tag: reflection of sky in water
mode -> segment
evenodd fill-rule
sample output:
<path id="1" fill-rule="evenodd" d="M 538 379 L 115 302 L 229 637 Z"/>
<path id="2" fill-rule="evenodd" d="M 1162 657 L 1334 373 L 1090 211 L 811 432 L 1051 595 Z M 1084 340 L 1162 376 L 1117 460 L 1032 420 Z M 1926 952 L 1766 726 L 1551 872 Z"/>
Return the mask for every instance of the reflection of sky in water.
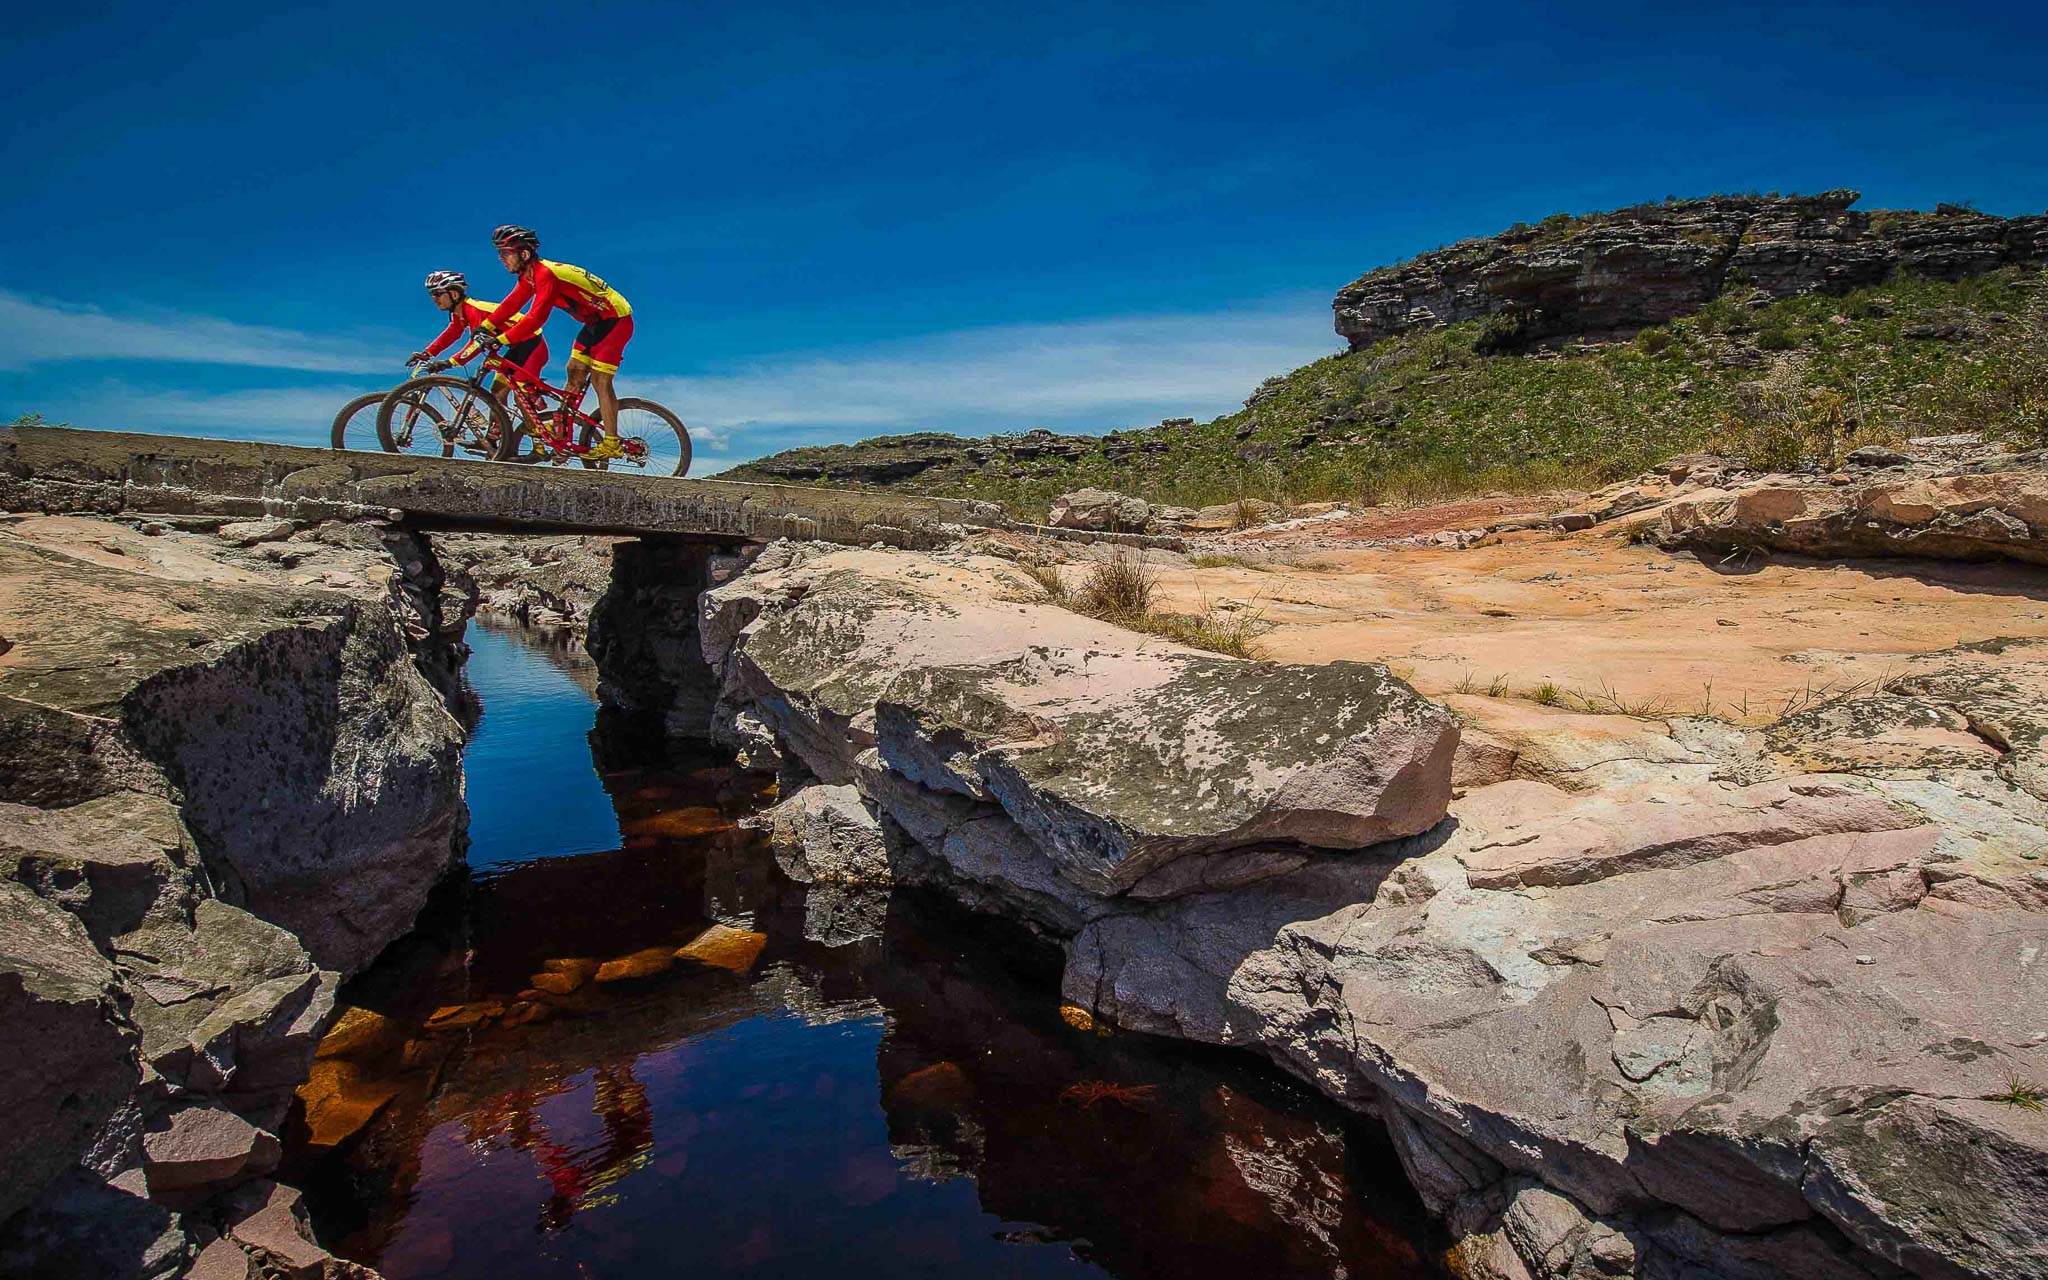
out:
<path id="1" fill-rule="evenodd" d="M 554 655 L 526 642 L 519 631 L 473 623 L 466 634 L 472 649 L 467 676 L 484 701 L 484 715 L 465 755 L 467 798 L 471 813 L 469 862 L 472 867 L 493 867 L 527 858 L 614 848 L 621 840 L 616 816 L 592 767 L 587 735 L 593 723 L 596 699 L 560 664 L 587 663 L 580 649 Z"/>
<path id="2" fill-rule="evenodd" d="M 1117 1277 L 1121 1280 L 1269 1277 L 1430 1280 L 1438 1277 L 1415 1202 L 1382 1138 L 1242 1058 L 1175 1048 L 1142 1036 L 1093 1034 L 1061 1017 L 1056 958 L 1003 937 L 997 925 L 913 896 L 792 884 L 757 837 L 731 824 L 764 798 L 715 756 L 615 768 L 608 796 L 591 766 L 592 699 L 540 636 L 475 628 L 472 679 L 487 708 L 468 761 L 477 824 L 467 890 L 346 990 L 342 1002 L 370 1012 L 376 1029 L 323 1060 L 315 1074 L 360 1128 L 331 1156 L 294 1149 L 322 1237 L 394 1280 L 622 1280 L 641 1277 Z"/>

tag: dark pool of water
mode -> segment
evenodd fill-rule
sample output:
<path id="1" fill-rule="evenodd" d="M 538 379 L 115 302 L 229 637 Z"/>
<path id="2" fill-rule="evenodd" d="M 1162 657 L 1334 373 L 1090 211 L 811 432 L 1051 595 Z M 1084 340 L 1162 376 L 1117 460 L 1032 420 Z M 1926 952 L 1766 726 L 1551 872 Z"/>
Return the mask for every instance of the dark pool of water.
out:
<path id="1" fill-rule="evenodd" d="M 477 825 L 470 878 L 441 896 L 421 929 L 344 992 L 350 1011 L 324 1045 L 290 1139 L 287 1172 L 305 1186 L 323 1239 L 396 1280 L 454 1277 L 816 1276 L 829 1267 L 847 1276 L 1440 1276 L 1423 1216 L 1380 1134 L 1244 1058 L 1089 1028 L 1057 1002 L 1057 959 L 1006 927 L 912 894 L 827 895 L 787 881 L 757 838 L 731 824 L 767 797 L 715 757 L 636 763 L 619 747 L 586 743 L 595 711 L 573 653 L 484 632 L 472 676 L 487 708 L 468 776 Z M 575 814 L 533 780 L 579 773 L 594 811 Z"/>

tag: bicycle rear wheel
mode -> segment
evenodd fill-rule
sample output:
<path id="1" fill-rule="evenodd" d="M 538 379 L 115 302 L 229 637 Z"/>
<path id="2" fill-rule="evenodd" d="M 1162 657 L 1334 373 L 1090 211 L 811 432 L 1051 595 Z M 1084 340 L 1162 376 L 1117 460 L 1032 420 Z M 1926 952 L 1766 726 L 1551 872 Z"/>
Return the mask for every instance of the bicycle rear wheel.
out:
<path id="1" fill-rule="evenodd" d="M 388 394 L 377 412 L 377 435 L 385 451 L 452 458 L 459 451 L 468 456 L 485 459 L 499 459 L 512 444 L 514 435 L 509 416 L 491 395 L 471 381 L 451 377 L 435 376 L 411 379 Z"/>
<path id="2" fill-rule="evenodd" d="M 618 424 L 621 440 L 629 450 L 627 456 L 614 461 L 631 470 L 642 471 L 646 474 L 679 477 L 687 474 L 692 460 L 692 444 L 682 420 L 665 407 L 645 399 L 623 398 L 618 401 Z M 602 432 L 597 427 L 585 427 L 581 441 L 587 446 L 595 443 Z M 641 450 L 634 450 L 634 441 L 640 442 Z"/>
<path id="3" fill-rule="evenodd" d="M 376 431 L 377 409 L 388 395 L 389 391 L 380 391 L 358 397 L 347 403 L 337 414 L 331 427 L 331 448 L 336 449 L 352 449 L 373 450 L 382 447 Z"/>

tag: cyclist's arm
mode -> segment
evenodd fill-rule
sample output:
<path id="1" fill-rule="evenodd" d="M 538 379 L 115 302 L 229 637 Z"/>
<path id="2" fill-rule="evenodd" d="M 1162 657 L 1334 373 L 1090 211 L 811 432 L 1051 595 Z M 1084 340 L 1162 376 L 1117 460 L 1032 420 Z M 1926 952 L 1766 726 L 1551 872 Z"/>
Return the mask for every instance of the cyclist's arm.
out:
<path id="1" fill-rule="evenodd" d="M 524 280 L 498 307 L 489 318 L 489 323 L 499 331 L 501 341 L 508 346 L 514 345 L 540 332 L 546 319 L 556 303 L 557 283 L 551 273 L 536 266 L 531 284 Z M 512 319 L 530 298 L 532 302 L 523 320 L 513 323 Z"/>
<path id="2" fill-rule="evenodd" d="M 449 346 L 464 332 L 465 324 L 459 309 L 451 315 L 448 325 L 441 334 L 422 350 L 430 357 L 437 355 Z"/>
<path id="3" fill-rule="evenodd" d="M 495 336 L 500 332 L 494 320 L 495 309 L 486 315 L 482 306 L 465 301 L 465 315 L 474 325 Z M 465 365 L 478 354 L 482 347 L 473 335 L 451 358 L 455 364 Z M 510 321 L 515 324 L 523 317 L 515 313 Z"/>

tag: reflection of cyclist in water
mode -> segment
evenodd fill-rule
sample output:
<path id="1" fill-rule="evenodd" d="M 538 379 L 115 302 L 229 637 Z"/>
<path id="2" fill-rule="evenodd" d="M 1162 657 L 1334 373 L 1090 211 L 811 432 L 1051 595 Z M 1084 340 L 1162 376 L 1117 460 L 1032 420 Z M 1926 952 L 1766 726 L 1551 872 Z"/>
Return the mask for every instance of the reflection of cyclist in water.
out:
<path id="1" fill-rule="evenodd" d="M 551 1232 L 566 1227 L 576 1212 L 612 1202 L 609 1189 L 648 1164 L 653 1146 L 653 1118 L 644 1087 L 635 1080 L 629 1064 L 597 1068 L 593 1112 L 603 1122 L 604 1142 L 593 1150 L 564 1147 L 549 1136 L 531 1094 L 519 1094 L 509 1101 L 513 1112 L 506 1130 L 512 1146 L 530 1153 L 553 1189 L 540 1214 L 540 1229 Z"/>

